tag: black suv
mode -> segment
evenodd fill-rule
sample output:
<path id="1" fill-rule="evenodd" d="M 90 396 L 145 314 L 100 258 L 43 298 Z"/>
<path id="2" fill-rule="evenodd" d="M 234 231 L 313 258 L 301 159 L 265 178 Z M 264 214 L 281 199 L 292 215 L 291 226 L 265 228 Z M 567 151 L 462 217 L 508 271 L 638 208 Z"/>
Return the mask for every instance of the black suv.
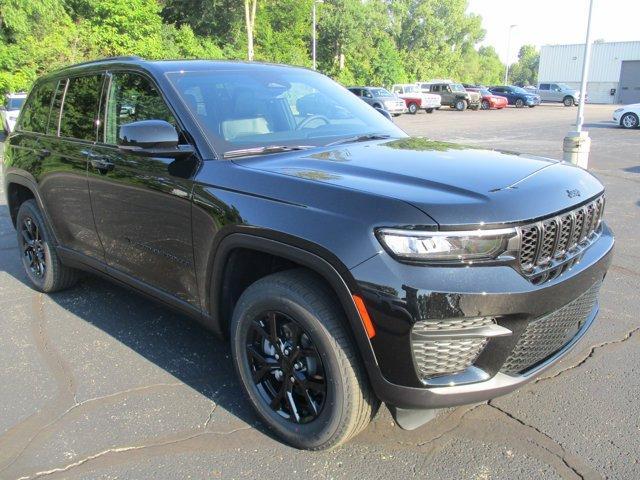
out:
<path id="1" fill-rule="evenodd" d="M 287 66 L 207 61 L 146 61 L 135 58 L 116 58 L 78 65 L 52 73 L 36 81 L 5 151 L 4 182 L 26 273 L 35 289 L 49 293 L 74 285 L 80 270 L 95 272 L 151 296 L 191 316 L 230 340 L 233 360 L 245 392 L 261 418 L 284 440 L 299 448 L 320 449 L 338 445 L 364 429 L 384 401 L 401 427 L 414 428 L 430 419 L 437 408 L 479 402 L 513 391 L 555 362 L 584 334 L 596 316 L 598 291 L 611 260 L 613 236 L 603 221 L 603 185 L 585 170 L 560 162 L 410 137 L 347 90 L 317 72 Z"/>

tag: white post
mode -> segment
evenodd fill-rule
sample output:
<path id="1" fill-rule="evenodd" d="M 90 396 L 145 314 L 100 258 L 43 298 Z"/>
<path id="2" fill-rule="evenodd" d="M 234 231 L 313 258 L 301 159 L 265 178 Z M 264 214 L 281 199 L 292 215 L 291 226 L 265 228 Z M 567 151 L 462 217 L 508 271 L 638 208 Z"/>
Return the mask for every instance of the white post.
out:
<path id="1" fill-rule="evenodd" d="M 512 29 L 518 25 L 511 25 L 509 28 L 507 45 L 506 60 L 506 65 L 504 81 L 504 85 L 508 85 L 508 79 L 510 63 L 509 61 L 510 51 L 510 45 Z"/>
<path id="2" fill-rule="evenodd" d="M 570 131 L 565 138 L 563 144 L 564 160 L 572 163 L 586 169 L 588 166 L 588 160 L 591 141 L 587 132 L 582 130 L 584 121 L 584 112 L 585 100 L 587 92 L 588 78 L 592 45 L 591 38 L 591 25 L 593 6 L 594 0 L 589 0 L 589 8 L 582 73 L 581 87 L 575 131 Z"/>
<path id="3" fill-rule="evenodd" d="M 312 52 L 313 70 L 317 70 L 316 57 L 316 1 L 314 0 L 312 7 Z"/>

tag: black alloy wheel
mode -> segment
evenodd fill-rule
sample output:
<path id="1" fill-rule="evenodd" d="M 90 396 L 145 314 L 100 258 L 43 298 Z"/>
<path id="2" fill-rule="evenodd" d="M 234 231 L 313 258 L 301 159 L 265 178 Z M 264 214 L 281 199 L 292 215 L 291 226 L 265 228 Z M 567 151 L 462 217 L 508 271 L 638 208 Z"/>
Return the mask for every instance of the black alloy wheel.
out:
<path id="1" fill-rule="evenodd" d="M 308 333 L 294 320 L 286 314 L 275 311 L 267 311 L 252 321 L 247 337 L 246 353 L 256 388 L 262 399 L 280 416 L 294 423 L 303 424 L 315 420 L 322 411 L 327 395 L 326 377 L 322 360 Z"/>
<path id="2" fill-rule="evenodd" d="M 27 216 L 23 218 L 20 227 L 21 249 L 23 257 L 23 262 L 27 270 L 36 278 L 40 279 L 44 277 L 47 269 L 47 264 L 45 247 L 42 235 L 40 229 L 36 223 L 32 218 Z"/>

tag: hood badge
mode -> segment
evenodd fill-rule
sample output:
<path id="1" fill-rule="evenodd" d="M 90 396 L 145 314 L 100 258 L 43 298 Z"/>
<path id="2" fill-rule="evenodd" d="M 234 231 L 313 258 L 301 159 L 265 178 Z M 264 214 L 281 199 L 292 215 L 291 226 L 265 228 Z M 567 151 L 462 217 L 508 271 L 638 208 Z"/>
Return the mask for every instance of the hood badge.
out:
<path id="1" fill-rule="evenodd" d="M 567 189 L 566 192 L 569 198 L 580 197 L 581 195 L 580 191 L 577 189 Z"/>

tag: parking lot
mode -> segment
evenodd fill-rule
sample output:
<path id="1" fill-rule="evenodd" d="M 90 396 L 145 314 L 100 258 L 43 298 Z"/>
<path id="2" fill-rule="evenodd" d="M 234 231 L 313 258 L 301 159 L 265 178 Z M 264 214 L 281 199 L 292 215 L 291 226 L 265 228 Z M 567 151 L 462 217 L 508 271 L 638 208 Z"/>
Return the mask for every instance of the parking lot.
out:
<path id="1" fill-rule="evenodd" d="M 269 437 L 244 401 L 229 358 L 229 347 L 199 326 L 168 309 L 100 279 L 88 277 L 72 290 L 46 297 L 29 289 L 20 261 L 4 195 L 0 190 L 0 463 L 0 479 L 63 478 L 122 478 L 149 479 L 172 478 L 472 478 L 476 479 L 563 478 L 640 478 L 640 321 L 638 315 L 640 283 L 640 253 L 635 249 L 640 233 L 640 131 L 625 131 L 609 122 L 614 106 L 588 105 L 585 122 L 593 141 L 590 168 L 608 188 L 605 217 L 617 235 L 616 255 L 602 291 L 600 317 L 571 354 L 541 378 L 513 394 L 484 404 L 447 410 L 430 424 L 409 433 L 396 427 L 384 406 L 370 427 L 350 443 L 334 451 L 315 453 L 294 450 Z M 395 120 L 408 133 L 442 140 L 560 158 L 563 138 L 575 120 L 576 109 L 551 104 L 534 108 L 457 112 L 443 109 L 432 114 L 403 115 Z"/>

